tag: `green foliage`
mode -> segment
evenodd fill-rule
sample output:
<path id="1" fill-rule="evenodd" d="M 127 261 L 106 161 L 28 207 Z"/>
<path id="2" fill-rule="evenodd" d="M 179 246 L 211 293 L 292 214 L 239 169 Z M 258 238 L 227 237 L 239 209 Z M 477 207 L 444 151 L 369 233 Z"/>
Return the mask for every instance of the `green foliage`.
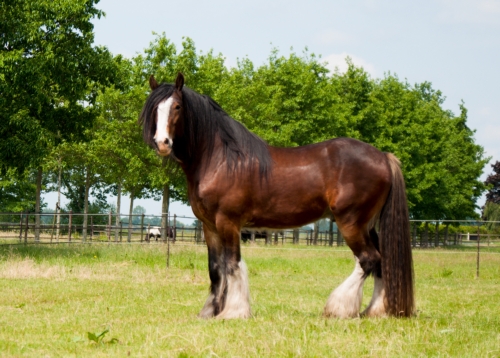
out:
<path id="1" fill-rule="evenodd" d="M 97 0 L 77 1 L 55 0 L 13 0 L 1 3 L 0 20 L 0 84 L 0 137 L 0 169 L 4 172 L 10 168 L 16 168 L 21 174 L 25 168 L 38 166 L 52 148 L 63 140 L 74 141 L 80 139 L 85 129 L 91 125 L 96 114 L 92 106 L 95 101 L 98 89 L 114 80 L 115 64 L 110 53 L 104 48 L 91 46 L 94 38 L 92 20 L 104 14 L 95 8 Z"/>
<path id="2" fill-rule="evenodd" d="M 484 184 L 489 186 L 489 188 L 486 197 L 487 202 L 491 202 L 496 204 L 500 204 L 500 162 L 496 160 L 495 164 L 490 164 L 494 171 L 487 178 Z"/>
<path id="3" fill-rule="evenodd" d="M 36 187 L 34 183 L 34 175 L 26 173 L 22 176 L 15 175 L 13 169 L 9 169 L 5 175 L 0 177 L 0 212 L 11 212 L 34 211 L 35 205 L 35 191 Z"/>
<path id="4" fill-rule="evenodd" d="M 500 233 L 500 204 L 495 203 L 487 201 L 484 208 L 483 213 L 483 219 L 486 221 L 494 221 L 498 223 L 490 223 L 492 222 L 486 223 L 486 225 L 490 231 L 491 230 L 497 233 Z"/>

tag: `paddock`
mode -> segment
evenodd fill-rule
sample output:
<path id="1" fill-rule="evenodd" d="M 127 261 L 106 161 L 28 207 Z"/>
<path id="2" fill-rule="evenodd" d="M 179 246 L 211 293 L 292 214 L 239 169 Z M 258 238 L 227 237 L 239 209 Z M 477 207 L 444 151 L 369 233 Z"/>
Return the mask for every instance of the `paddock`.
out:
<path id="1" fill-rule="evenodd" d="M 325 295 L 352 271 L 352 254 L 346 247 L 243 245 L 242 254 L 248 264 L 250 284 L 252 288 L 253 317 L 248 320 L 204 320 L 196 317 L 209 281 L 206 272 L 207 259 L 205 246 L 179 242 L 171 247 L 171 264 L 169 269 L 164 268 L 167 245 L 110 245 L 106 243 L 42 245 L 0 245 L 0 348 L 5 356 L 69 356 L 164 356 L 168 357 L 209 356 L 399 356 L 403 351 L 405 356 L 498 356 L 500 345 L 498 330 L 500 326 L 500 252 L 498 248 L 485 248 L 482 254 L 481 277 L 476 279 L 476 254 L 472 249 L 415 249 L 414 253 L 417 315 L 411 319 L 362 319 L 340 320 L 325 319 L 321 316 Z M 369 300 L 373 280 L 367 280 L 363 305 Z M 88 331 L 97 335 L 108 330 L 98 344 L 89 339 Z"/>

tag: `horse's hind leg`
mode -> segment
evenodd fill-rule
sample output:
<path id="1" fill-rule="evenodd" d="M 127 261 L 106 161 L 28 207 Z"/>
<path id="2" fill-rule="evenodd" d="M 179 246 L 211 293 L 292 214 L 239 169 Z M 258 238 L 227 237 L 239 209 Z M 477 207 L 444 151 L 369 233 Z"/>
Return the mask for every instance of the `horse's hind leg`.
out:
<path id="1" fill-rule="evenodd" d="M 348 225 L 337 219 L 337 222 L 346 242 L 353 252 L 355 256 L 355 268 L 352 274 L 339 286 L 332 292 L 328 299 L 324 309 L 324 315 L 328 317 L 347 318 L 359 317 L 362 300 L 363 286 L 367 276 L 372 273 L 380 269 L 380 254 L 372 242 L 369 234 L 367 228 L 368 223 L 363 225 L 358 225 L 352 224 Z"/>
<path id="2" fill-rule="evenodd" d="M 383 317 L 387 316 L 386 307 L 386 299 L 384 285 L 381 274 L 381 270 L 376 270 L 373 272 L 374 282 L 374 289 L 372 298 L 367 308 L 363 311 L 362 316 L 371 317 Z M 377 249 L 379 249 L 378 242 L 378 236 L 374 228 L 370 232 L 370 236 L 375 245 Z"/>

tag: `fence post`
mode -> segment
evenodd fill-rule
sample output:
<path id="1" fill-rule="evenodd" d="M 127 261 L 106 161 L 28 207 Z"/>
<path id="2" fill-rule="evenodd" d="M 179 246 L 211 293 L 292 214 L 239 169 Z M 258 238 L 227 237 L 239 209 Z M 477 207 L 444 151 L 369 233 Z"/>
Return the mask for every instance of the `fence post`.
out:
<path id="1" fill-rule="evenodd" d="M 319 224 L 317 220 L 314 224 L 313 229 L 313 245 L 315 245 L 315 247 L 318 243 L 319 228 Z"/>
<path id="2" fill-rule="evenodd" d="M 436 221 L 435 228 L 435 240 L 434 245 L 436 249 L 439 245 L 439 221 Z"/>
<path id="3" fill-rule="evenodd" d="M 446 223 L 445 226 L 444 239 L 443 246 L 447 246 L 448 244 L 449 234 L 448 236 L 449 223 Z"/>
<path id="4" fill-rule="evenodd" d="M 168 237 L 169 221 L 169 214 L 167 213 L 162 213 L 162 225 L 165 224 L 165 226 L 163 227 L 161 227 L 161 241 L 164 242 L 166 241 Z"/>
<path id="5" fill-rule="evenodd" d="M 120 219 L 119 232 L 119 241 L 122 242 L 122 234 L 123 224 L 121 220 Z"/>
<path id="6" fill-rule="evenodd" d="M 107 230 L 108 242 L 110 242 L 111 233 L 112 217 L 112 211 L 110 210 L 108 217 L 108 226 Z"/>
<path id="7" fill-rule="evenodd" d="M 415 249 L 417 242 L 417 223 L 415 222 L 413 222 L 413 234 L 412 241 L 412 245 Z"/>
<path id="8" fill-rule="evenodd" d="M 35 231 L 35 242 L 40 242 L 40 234 L 41 236 L 40 230 L 40 226 L 41 216 L 40 211 L 35 211 L 34 215 L 36 216 L 34 217 L 35 221 L 34 225 Z"/>
<path id="9" fill-rule="evenodd" d="M 176 214 L 174 214 L 173 222 L 172 235 L 172 240 L 174 244 L 176 240 Z"/>
<path id="10" fill-rule="evenodd" d="M 169 212 L 167 215 L 167 229 L 166 233 L 167 247 L 167 269 L 169 268 L 170 250 L 170 242 L 168 232 L 170 217 Z"/>
<path id="11" fill-rule="evenodd" d="M 72 214 L 73 214 L 72 210 L 70 210 L 69 215 L 69 226 L 68 241 L 71 242 L 72 230 Z"/>
<path id="12" fill-rule="evenodd" d="M 429 233 L 428 230 L 428 223 L 427 220 L 424 224 L 424 245 L 423 245 L 426 249 L 428 246 Z M 422 247 L 422 242 L 421 245 Z"/>
<path id="13" fill-rule="evenodd" d="M 56 221 L 58 209 L 58 203 L 56 203 L 56 208 L 53 220 L 53 223 L 51 233 L 50 242 L 51 244 L 53 240 L 53 236 L 55 228 Z"/>
<path id="14" fill-rule="evenodd" d="M 333 219 L 334 218 L 330 217 L 329 222 L 329 246 L 333 247 Z"/>
<path id="15" fill-rule="evenodd" d="M 26 214 L 26 219 L 25 232 L 24 241 L 26 245 L 27 243 L 27 238 L 29 227 L 29 211 L 27 211 Z"/>
<path id="16" fill-rule="evenodd" d="M 299 230 L 297 229 L 293 229 L 292 234 L 293 238 L 292 243 L 294 244 L 298 244 L 299 240 Z"/>
<path id="17" fill-rule="evenodd" d="M 480 225 L 478 222 L 477 227 L 477 263 L 476 278 L 479 278 L 480 259 Z"/>
<path id="18" fill-rule="evenodd" d="M 131 243 L 131 237 L 133 230 L 133 215 L 129 215 L 128 229 L 127 236 L 127 242 Z"/>
<path id="19" fill-rule="evenodd" d="M 142 213 L 141 218 L 141 228 L 140 241 L 142 244 L 143 240 L 143 235 L 144 223 L 144 219 L 145 215 L 146 214 Z"/>
<path id="20" fill-rule="evenodd" d="M 91 221 L 90 236 L 90 241 L 93 241 L 94 230 L 93 221 L 93 216 L 90 216 Z"/>
<path id="21" fill-rule="evenodd" d="M 23 226 L 23 214 L 21 211 L 20 216 L 20 225 L 19 238 L 19 242 L 22 242 L 22 238 Z"/>

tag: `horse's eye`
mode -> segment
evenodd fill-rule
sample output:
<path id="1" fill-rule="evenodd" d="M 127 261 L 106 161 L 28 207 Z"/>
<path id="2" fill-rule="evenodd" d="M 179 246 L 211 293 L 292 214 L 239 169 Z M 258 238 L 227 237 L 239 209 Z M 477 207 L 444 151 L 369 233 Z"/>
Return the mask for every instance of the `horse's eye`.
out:
<path id="1" fill-rule="evenodd" d="M 175 108 L 177 110 L 178 110 L 182 107 L 181 106 L 177 104 Z"/>

